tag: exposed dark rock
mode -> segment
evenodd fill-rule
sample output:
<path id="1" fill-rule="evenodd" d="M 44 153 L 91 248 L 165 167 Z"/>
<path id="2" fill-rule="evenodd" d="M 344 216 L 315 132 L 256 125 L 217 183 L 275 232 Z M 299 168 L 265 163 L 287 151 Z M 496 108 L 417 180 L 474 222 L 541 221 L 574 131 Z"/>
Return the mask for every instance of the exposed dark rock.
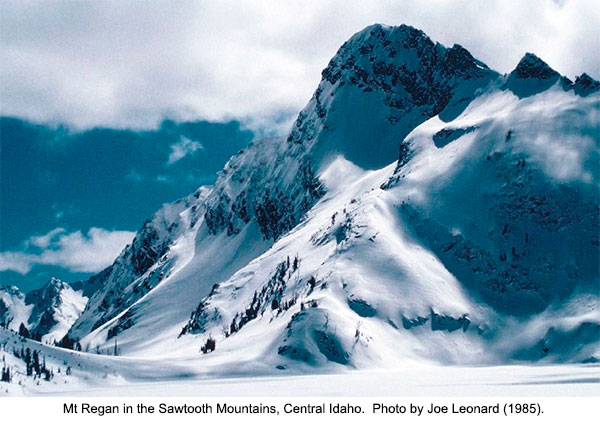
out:
<path id="1" fill-rule="evenodd" d="M 361 317 L 374 317 L 377 313 L 376 309 L 372 307 L 369 303 L 359 298 L 348 298 L 348 304 L 351 309 Z"/>
<path id="2" fill-rule="evenodd" d="M 418 317 L 411 319 L 409 319 L 404 316 L 402 318 L 402 324 L 405 329 L 411 329 L 411 328 L 424 325 L 429 319 L 430 318 L 424 317 L 418 316 Z"/>
<path id="3" fill-rule="evenodd" d="M 433 136 L 433 140 L 436 147 L 441 148 L 464 135 L 473 131 L 477 129 L 477 127 L 468 127 L 464 128 L 447 128 L 443 129 L 438 132 Z"/>
<path id="4" fill-rule="evenodd" d="M 464 315 L 459 318 L 454 318 L 450 316 L 446 315 L 441 315 L 436 313 L 432 311 L 431 316 L 431 328 L 433 331 L 440 330 L 445 330 L 451 332 L 462 328 L 464 333 L 468 328 L 470 321 L 468 317 Z"/>
<path id="5" fill-rule="evenodd" d="M 314 330 L 313 335 L 314 339 L 320 352 L 330 361 L 338 363 L 338 364 L 347 365 L 349 361 L 349 355 L 344 351 L 343 347 L 336 336 L 329 332 L 318 330 Z"/>

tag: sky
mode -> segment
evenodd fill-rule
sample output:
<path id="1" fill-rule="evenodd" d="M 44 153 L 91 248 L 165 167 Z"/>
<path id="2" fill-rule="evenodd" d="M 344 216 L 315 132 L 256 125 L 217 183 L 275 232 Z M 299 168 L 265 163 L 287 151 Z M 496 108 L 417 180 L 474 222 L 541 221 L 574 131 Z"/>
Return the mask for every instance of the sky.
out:
<path id="1" fill-rule="evenodd" d="M 476 57 L 503 74 L 511 71 L 525 52 L 533 52 L 570 79 L 584 72 L 600 79 L 600 7 L 595 0 L 539 0 L 517 1 L 414 0 L 160 1 L 36 1 L 20 2 L 0 0 L 0 117 L 1 158 L 0 181 L 0 284 L 15 284 L 28 290 L 53 275 L 68 279 L 83 278 L 110 263 L 143 222 L 165 201 L 172 201 L 195 190 L 201 184 L 210 183 L 229 156 L 245 146 L 253 137 L 284 133 L 300 109 L 308 102 L 320 79 L 322 70 L 342 43 L 354 33 L 373 23 L 413 25 L 445 45 L 461 44 Z"/>
<path id="2" fill-rule="evenodd" d="M 204 184 L 211 184 L 229 157 L 245 147 L 253 138 L 253 132 L 242 128 L 238 122 L 220 123 L 202 121 L 181 123 L 165 120 L 157 130 L 143 130 L 95 128 L 83 131 L 72 131 L 65 127 L 54 128 L 33 124 L 19 119 L 0 117 L 0 240 L 0 284 L 16 285 L 25 290 L 40 286 L 54 276 L 70 282 L 83 279 L 111 264 L 122 248 L 132 240 L 134 233 L 164 202 L 173 201 L 191 193 Z"/>

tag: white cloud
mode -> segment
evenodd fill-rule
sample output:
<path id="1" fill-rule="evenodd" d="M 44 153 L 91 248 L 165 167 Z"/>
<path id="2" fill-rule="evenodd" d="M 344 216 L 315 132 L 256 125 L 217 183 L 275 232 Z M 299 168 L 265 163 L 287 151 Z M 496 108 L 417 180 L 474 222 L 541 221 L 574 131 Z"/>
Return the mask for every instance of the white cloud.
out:
<path id="1" fill-rule="evenodd" d="M 10 270 L 26 274 L 36 265 L 51 265 L 60 266 L 75 272 L 98 272 L 112 263 L 126 245 L 130 243 L 136 233 L 125 231 L 110 231 L 99 228 L 91 227 L 86 235 L 79 231 L 69 233 L 62 228 L 57 228 L 41 236 L 34 236 L 25 242 L 22 250 L 2 252 L 0 254 L 0 272 Z"/>
<path id="2" fill-rule="evenodd" d="M 195 152 L 199 150 L 203 150 L 204 148 L 200 142 L 194 141 L 184 136 L 180 136 L 180 141 L 171 145 L 171 151 L 169 155 L 167 164 L 170 165 L 183 158 L 187 155 Z"/>
<path id="3" fill-rule="evenodd" d="M 64 228 L 58 227 L 41 236 L 31 236 L 27 243 L 40 248 L 46 248 L 50 245 L 54 238 L 61 234 L 65 232 Z"/>
<path id="4" fill-rule="evenodd" d="M 0 252 L 0 272 L 9 270 L 17 272 L 24 275 L 30 271 L 32 267 L 32 263 L 27 254 L 22 252 Z"/>
<path id="5" fill-rule="evenodd" d="M 115 0 L 98 2 L 49 1 L 1 2 L 0 47 L 1 113 L 46 122 L 63 122 L 80 128 L 97 125 L 144 128 L 153 127 L 165 117 L 181 120 L 197 119 L 220 120 L 234 118 L 260 125 L 268 125 L 270 120 L 295 113 L 308 101 L 320 78 L 320 73 L 341 44 L 355 32 L 374 22 L 396 25 L 406 23 L 422 29 L 434 39 L 448 45 L 459 43 L 492 67 L 502 72 L 510 71 L 526 51 L 534 52 L 563 74 L 572 77 L 585 71 L 598 79 L 600 70 L 597 53 L 600 49 L 600 11 L 596 0 L 534 0 L 518 3 L 502 0 L 480 2 L 468 0 L 372 0 L 368 2 L 356 0 L 223 1 L 215 2 L 184 1 L 124 2 Z"/>

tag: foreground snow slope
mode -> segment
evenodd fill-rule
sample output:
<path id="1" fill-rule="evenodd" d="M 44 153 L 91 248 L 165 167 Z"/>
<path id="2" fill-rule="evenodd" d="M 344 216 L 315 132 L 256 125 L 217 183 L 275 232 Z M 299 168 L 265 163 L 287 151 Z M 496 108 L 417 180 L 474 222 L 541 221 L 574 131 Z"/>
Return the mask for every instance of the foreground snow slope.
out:
<path id="1" fill-rule="evenodd" d="M 49 346 L 21 338 L 5 329 L 0 327 L 0 358 L 4 359 L 13 376 L 12 383 L 0 383 L 0 396 L 51 396 L 55 395 L 78 396 L 297 396 L 597 396 L 600 367 L 594 364 L 580 365 L 561 365 L 462 367 L 426 365 L 413 365 L 383 370 L 346 371 L 341 373 L 324 372 L 318 375 L 281 375 L 281 371 L 270 377 L 257 377 L 257 373 L 236 364 L 229 373 L 200 371 L 193 360 L 169 359 L 139 359 L 82 353 Z M 23 360 L 14 356 L 13 350 L 27 348 L 40 352 L 45 363 L 54 374 L 50 381 L 26 376 L 26 368 Z"/>
<path id="2" fill-rule="evenodd" d="M 215 396 L 267 396 L 272 397 L 283 396 L 376 396 L 380 397 L 405 396 L 516 396 L 594 397 L 598 395 L 598 380 L 600 373 L 598 367 L 587 367 L 568 365 L 560 366 L 446 367 L 435 366 L 378 371 L 357 371 L 349 373 L 293 376 L 243 377 L 139 383 L 117 386 L 109 388 L 103 387 L 81 390 L 57 391 L 53 393 L 71 396 L 176 396 L 180 397 Z"/>
<path id="3" fill-rule="evenodd" d="M 510 75 L 500 75 L 476 59 L 462 46 L 444 47 L 412 27 L 372 25 L 345 42 L 324 71 L 322 81 L 286 138 L 258 140 L 229 160 L 213 187 L 203 187 L 189 197 L 165 206 L 149 219 L 113 265 L 89 280 L 90 302 L 67 334 L 87 351 L 106 353 L 118 347 L 117 366 L 126 373 L 125 362 L 148 369 L 144 376 L 164 378 L 152 372 L 160 360 L 165 368 L 214 375 L 324 372 L 402 367 L 425 364 L 477 364 L 597 362 L 600 331 L 599 312 L 600 139 L 599 134 L 600 84 L 584 74 L 571 83 L 533 54 L 526 54 Z"/>

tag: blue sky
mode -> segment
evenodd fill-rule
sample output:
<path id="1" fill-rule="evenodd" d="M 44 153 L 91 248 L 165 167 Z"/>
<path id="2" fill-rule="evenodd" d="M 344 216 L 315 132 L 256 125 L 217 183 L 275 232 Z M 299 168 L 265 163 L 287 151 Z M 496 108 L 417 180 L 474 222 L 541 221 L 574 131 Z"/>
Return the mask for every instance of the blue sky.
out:
<path id="1" fill-rule="evenodd" d="M 140 226 L 162 203 L 175 200 L 192 192 L 201 185 L 210 184 L 230 156 L 246 146 L 253 137 L 252 131 L 242 129 L 237 122 L 220 123 L 200 122 L 179 123 L 164 121 L 157 130 L 147 131 L 96 129 L 73 133 L 63 127 L 51 128 L 12 118 L 0 118 L 1 167 L 0 234 L 1 244 L 0 269 L 13 269 L 0 272 L 0 283 L 17 285 L 26 290 L 47 281 L 50 276 L 59 276 L 70 281 L 85 277 L 84 273 L 95 272 L 107 264 Z"/>

